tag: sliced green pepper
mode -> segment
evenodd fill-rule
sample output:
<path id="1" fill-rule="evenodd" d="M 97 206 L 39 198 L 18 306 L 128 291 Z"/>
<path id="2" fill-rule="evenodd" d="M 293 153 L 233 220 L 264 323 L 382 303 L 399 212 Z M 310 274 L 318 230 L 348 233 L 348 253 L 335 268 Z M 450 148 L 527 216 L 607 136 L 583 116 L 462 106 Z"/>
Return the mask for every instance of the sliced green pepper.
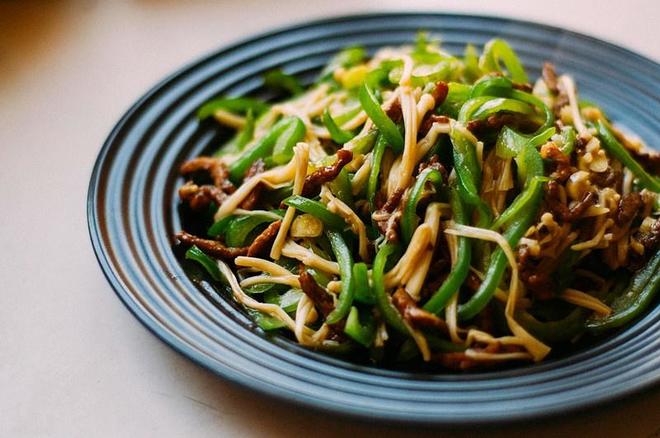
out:
<path id="1" fill-rule="evenodd" d="M 388 257 L 396 251 L 396 246 L 388 243 L 379 250 L 375 258 L 372 270 L 373 291 L 377 306 L 384 321 L 393 328 L 403 335 L 409 335 L 409 331 L 402 316 L 390 301 L 390 297 L 385 290 L 384 277 L 384 272 Z"/>
<path id="2" fill-rule="evenodd" d="M 192 260 L 200 264 L 206 271 L 215 281 L 223 281 L 224 277 L 221 273 L 219 269 L 215 260 L 206 254 L 200 249 L 194 245 L 187 250 L 185 254 L 185 259 Z"/>
<path id="3" fill-rule="evenodd" d="M 602 120 L 597 120 L 594 125 L 601 140 L 601 144 L 605 150 L 613 156 L 629 169 L 639 179 L 641 186 L 660 194 L 660 179 L 649 174 L 643 168 L 618 141 L 614 136 L 610 130 Z"/>
<path id="4" fill-rule="evenodd" d="M 355 291 L 355 300 L 361 303 L 371 305 L 375 302 L 369 283 L 367 264 L 360 262 L 353 265 L 353 272 Z"/>
<path id="5" fill-rule="evenodd" d="M 475 145 L 466 135 L 462 129 L 458 129 L 456 124 L 452 124 L 449 135 L 453 148 L 454 168 L 458 177 L 458 189 L 464 201 L 469 205 L 477 209 L 479 216 L 477 223 L 478 226 L 484 228 L 488 226 L 492 220 L 492 214 L 489 208 L 481 198 L 479 193 L 479 189 L 481 185 L 481 169 L 478 162 Z"/>
<path id="6" fill-rule="evenodd" d="M 459 235 L 457 244 L 458 248 L 457 253 L 457 259 L 451 271 L 441 286 L 426 303 L 423 308 L 428 311 L 437 314 L 445 307 L 453 295 L 458 292 L 468 275 L 471 262 L 471 246 L 469 240 L 465 237 Z M 467 225 L 469 222 L 467 211 L 455 185 L 451 184 L 449 192 L 450 196 L 450 203 L 453 214 L 453 219 L 457 224 Z"/>
<path id="7" fill-rule="evenodd" d="M 467 44 L 464 52 L 463 63 L 464 63 L 463 76 L 467 82 L 472 83 L 482 75 L 482 71 L 479 67 L 479 56 L 477 51 L 475 47 L 471 44 Z"/>
<path id="8" fill-rule="evenodd" d="M 560 149 L 563 154 L 567 156 L 571 155 L 574 149 L 577 137 L 575 128 L 571 126 L 563 127 L 561 133 L 562 139 L 562 145 Z"/>
<path id="9" fill-rule="evenodd" d="M 375 210 L 375 196 L 377 191 L 383 156 L 387 146 L 387 140 L 383 134 L 379 135 L 374 148 L 372 158 L 372 166 L 367 185 L 367 198 L 372 214 Z"/>
<path id="10" fill-rule="evenodd" d="M 241 181 L 247 170 L 256 160 L 265 158 L 271 154 L 276 143 L 285 132 L 289 133 L 292 135 L 300 132 L 300 127 L 302 124 L 304 136 L 304 123 L 297 117 L 288 117 L 279 121 L 258 141 L 250 148 L 243 152 L 241 156 L 229 166 L 229 172 L 231 180 L 235 183 Z M 282 140 L 282 145 L 279 149 L 285 149 L 291 142 L 291 147 L 296 144 L 292 140 L 293 137 L 289 136 Z"/>
<path id="11" fill-rule="evenodd" d="M 285 312 L 290 313 L 295 311 L 298 305 L 298 303 L 304 294 L 300 289 L 293 288 L 288 290 L 284 294 L 276 293 L 267 293 L 264 297 L 264 302 L 277 305 L 282 308 Z"/>
<path id="12" fill-rule="evenodd" d="M 351 181 L 347 169 L 343 168 L 339 173 L 336 178 L 328 183 L 328 186 L 331 192 L 344 203 L 353 209 L 353 198 Z"/>
<path id="13" fill-rule="evenodd" d="M 331 245 L 336 259 L 339 266 L 341 282 L 341 289 L 335 309 L 326 317 L 326 324 L 335 324 L 344 318 L 350 310 L 353 300 L 355 290 L 352 272 L 353 260 L 350 249 L 341 234 L 336 231 L 328 230 L 326 233 Z"/>
<path id="14" fill-rule="evenodd" d="M 483 53 L 479 61 L 479 66 L 483 71 L 490 72 L 502 72 L 500 62 L 502 62 L 508 71 L 513 81 L 521 83 L 529 83 L 528 77 L 521 62 L 514 51 L 508 43 L 501 39 L 492 39 L 485 44 Z"/>
<path id="15" fill-rule="evenodd" d="M 436 108 L 436 114 L 443 114 L 453 118 L 458 118 L 459 111 L 469 98 L 471 89 L 469 85 L 456 82 L 448 82 L 448 93 L 443 103 Z"/>
<path id="16" fill-rule="evenodd" d="M 354 136 L 354 134 L 350 132 L 342 130 L 335 122 L 330 113 L 327 107 L 322 116 L 322 120 L 328 131 L 333 141 L 338 144 L 342 145 L 351 140 Z"/>
<path id="17" fill-rule="evenodd" d="M 263 313 L 257 310 L 250 308 L 245 308 L 247 313 L 250 315 L 251 319 L 255 321 L 259 327 L 263 330 L 268 331 L 276 330 L 281 328 L 286 327 L 286 324 L 282 321 L 272 316 Z"/>
<path id="18" fill-rule="evenodd" d="M 338 215 L 329 211 L 323 203 L 297 195 L 293 195 L 281 201 L 286 205 L 290 206 L 316 217 L 326 225 L 337 230 L 343 229 L 346 225 L 345 221 Z"/>
<path id="19" fill-rule="evenodd" d="M 570 341 L 585 330 L 585 320 L 589 311 L 582 308 L 576 308 L 565 317 L 559 320 L 543 322 L 539 321 L 530 314 L 522 309 L 515 312 L 515 319 L 535 337 L 546 343 L 557 343 Z"/>
<path id="20" fill-rule="evenodd" d="M 236 97 L 232 98 L 222 97 L 206 102 L 197 112 L 197 117 L 201 120 L 213 115 L 216 111 L 221 110 L 237 113 L 246 113 L 250 110 L 255 114 L 260 114 L 268 110 L 269 106 L 265 103 L 259 100 L 247 97 Z"/>
<path id="21" fill-rule="evenodd" d="M 543 189 L 543 184 L 551 179 L 544 177 L 534 176 L 531 181 L 528 189 L 521 192 L 504 212 L 495 220 L 491 226 L 491 229 L 496 230 L 512 221 L 516 217 L 520 216 L 522 212 L 528 209 L 534 205 L 535 200 L 541 196 Z"/>
<path id="22" fill-rule="evenodd" d="M 588 330 L 598 333 L 619 327 L 629 322 L 641 314 L 653 301 L 660 287 L 660 251 L 657 251 L 644 267 L 635 273 L 628 288 L 617 298 L 611 304 L 612 313 L 609 316 L 589 318 L 586 325 Z"/>
<path id="23" fill-rule="evenodd" d="M 341 67 L 346 68 L 354 66 L 362 62 L 367 57 L 367 53 L 364 47 L 358 46 L 346 48 L 337 53 L 328 63 L 322 71 L 318 80 L 325 80 L 331 77 L 336 69 Z"/>
<path id="24" fill-rule="evenodd" d="M 404 139 L 395 123 L 391 120 L 383 110 L 370 87 L 366 83 L 360 88 L 359 95 L 359 99 L 363 109 L 369 117 L 387 139 L 395 152 L 402 152 L 404 144 Z"/>
<path id="25" fill-rule="evenodd" d="M 402 238 L 405 243 L 409 242 L 419 221 L 417 214 L 417 207 L 425 188 L 426 182 L 431 181 L 438 191 L 442 187 L 443 181 L 441 173 L 437 169 L 427 168 L 418 175 L 402 212 L 401 223 Z"/>
<path id="26" fill-rule="evenodd" d="M 287 92 L 294 96 L 302 93 L 304 89 L 299 80 L 295 76 L 285 73 L 281 70 L 277 69 L 278 70 L 272 70 L 264 74 L 264 85 L 270 88 L 286 91 Z"/>
<path id="27" fill-rule="evenodd" d="M 261 215 L 255 214 L 236 217 L 234 220 L 229 223 L 224 234 L 225 236 L 225 243 L 231 247 L 242 247 L 248 245 L 248 238 L 253 231 L 262 224 L 273 222 L 275 219 L 270 215 Z"/>
<path id="28" fill-rule="evenodd" d="M 304 124 L 298 117 L 294 117 L 292 121 L 277 139 L 274 145 L 272 158 L 275 165 L 280 165 L 288 163 L 293 157 L 293 149 L 296 144 L 303 139 L 306 131 L 306 128 Z"/>
<path id="29" fill-rule="evenodd" d="M 357 342 L 365 347 L 369 348 L 372 344 L 375 338 L 376 332 L 376 327 L 375 322 L 371 314 L 365 312 L 361 315 L 357 308 L 353 306 L 350 310 L 344 329 L 344 333 Z"/>

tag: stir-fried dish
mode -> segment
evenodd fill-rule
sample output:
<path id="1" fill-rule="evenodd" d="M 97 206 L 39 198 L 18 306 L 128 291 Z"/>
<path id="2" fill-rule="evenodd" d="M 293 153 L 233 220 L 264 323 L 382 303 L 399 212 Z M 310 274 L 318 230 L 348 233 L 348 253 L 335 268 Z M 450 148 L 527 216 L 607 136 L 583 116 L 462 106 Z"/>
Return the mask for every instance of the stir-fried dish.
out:
<path id="1" fill-rule="evenodd" d="M 305 347 L 367 358 L 375 363 L 424 363 L 438 368 L 465 369 L 525 361 L 543 361 L 553 348 L 574 344 L 624 326 L 654 305 L 660 281 L 660 156 L 610 121 L 596 104 L 580 99 L 574 79 L 545 62 L 541 77 L 532 84 L 519 59 L 505 40 L 488 41 L 481 52 L 469 45 L 461 58 L 446 52 L 422 33 L 414 45 L 381 49 L 369 57 L 362 47 L 349 47 L 335 56 L 311 85 L 302 86 L 296 78 L 277 70 L 266 74 L 265 85 L 279 90 L 280 100 L 268 102 L 248 97 L 222 97 L 204 104 L 197 116 L 237 131 L 234 136 L 211 155 L 196 157 L 179 168 L 187 182 L 178 190 L 184 212 L 191 219 L 176 237 L 190 264 L 206 274 L 207 281 L 236 299 L 262 330 L 286 333 Z"/>

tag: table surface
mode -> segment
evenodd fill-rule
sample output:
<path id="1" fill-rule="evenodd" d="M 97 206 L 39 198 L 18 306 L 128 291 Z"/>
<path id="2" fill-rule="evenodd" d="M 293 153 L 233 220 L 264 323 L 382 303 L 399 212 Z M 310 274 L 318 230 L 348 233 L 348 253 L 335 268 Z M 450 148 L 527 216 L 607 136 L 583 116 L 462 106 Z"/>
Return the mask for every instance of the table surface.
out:
<path id="1" fill-rule="evenodd" d="M 0 218 L 0 277 L 2 281 L 0 309 L 0 436 L 283 436 L 304 434 L 312 429 L 315 436 L 333 436 L 349 432 L 364 435 L 438 435 L 438 431 L 418 431 L 350 421 L 283 405 L 229 384 L 172 351 L 141 326 L 115 296 L 98 267 L 88 239 L 85 205 L 87 186 L 93 164 L 104 138 L 121 115 L 143 92 L 174 69 L 229 42 L 279 26 L 325 16 L 398 9 L 401 2 L 380 0 L 285 1 L 189 2 L 146 0 L 101 3 L 89 0 L 76 2 L 0 2 L 0 204 L 4 208 Z M 657 20 L 660 16 L 660 1 L 627 1 L 625 7 L 610 8 L 600 1 L 519 2 L 513 1 L 406 1 L 408 9 L 507 15 L 561 26 L 607 39 L 659 61 Z M 490 436 L 533 435 L 542 437 L 555 435 L 660 437 L 660 391 L 654 390 L 600 409 L 544 421 L 480 430 Z M 474 436 L 476 431 L 444 431 L 443 436 Z"/>

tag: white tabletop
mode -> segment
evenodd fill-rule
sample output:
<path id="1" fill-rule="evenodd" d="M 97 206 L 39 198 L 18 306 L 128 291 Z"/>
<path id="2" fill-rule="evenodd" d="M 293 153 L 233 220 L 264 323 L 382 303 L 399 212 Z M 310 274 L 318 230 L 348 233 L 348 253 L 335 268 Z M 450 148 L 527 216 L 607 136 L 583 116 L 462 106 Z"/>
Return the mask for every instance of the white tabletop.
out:
<path id="1" fill-rule="evenodd" d="M 402 5 L 414 10 L 455 11 L 514 16 L 558 25 L 616 42 L 659 61 L 658 28 L 660 1 L 627 1 L 612 8 L 602 1 L 447 1 L 330 0 L 325 2 L 299 1 L 182 2 L 148 0 L 104 3 L 88 0 L 76 2 L 0 2 L 0 244 L 0 436 L 209 436 L 340 436 L 345 433 L 384 435 L 421 433 L 334 418 L 268 400 L 225 382 L 172 351 L 139 324 L 115 296 L 97 264 L 88 239 L 85 205 L 87 186 L 94 159 L 114 123 L 136 98 L 170 71 L 222 45 L 274 27 L 322 16 L 395 9 Z M 573 434 L 577 436 L 660 436 L 660 391 L 641 394 L 602 409 L 531 424 L 489 429 L 491 436 Z M 443 432 L 450 436 L 471 436 L 475 433 Z"/>

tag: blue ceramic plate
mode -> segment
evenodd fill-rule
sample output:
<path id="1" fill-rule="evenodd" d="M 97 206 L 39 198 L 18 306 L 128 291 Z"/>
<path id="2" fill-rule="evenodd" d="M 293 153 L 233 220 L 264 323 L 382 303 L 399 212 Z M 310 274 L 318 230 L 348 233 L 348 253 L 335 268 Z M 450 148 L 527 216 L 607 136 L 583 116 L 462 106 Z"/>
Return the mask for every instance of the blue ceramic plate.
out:
<path id="1" fill-rule="evenodd" d="M 441 38 L 445 49 L 460 54 L 467 42 L 481 45 L 492 37 L 502 37 L 511 43 L 534 78 L 545 60 L 555 63 L 559 71 L 573 73 L 583 98 L 598 102 L 614 120 L 639 134 L 648 143 L 660 136 L 660 65 L 622 48 L 586 36 L 543 25 L 498 18 L 435 14 L 389 14 L 346 17 L 319 21 L 258 36 L 213 53 L 166 78 L 135 103 L 113 130 L 100 152 L 91 180 L 87 205 L 91 239 L 103 271 L 120 298 L 143 324 L 176 350 L 223 377 L 263 393 L 311 407 L 354 416 L 401 422 L 456 425 L 501 422 L 556 414 L 603 403 L 649 387 L 660 380 L 660 306 L 628 328 L 594 346 L 570 356 L 511 370 L 474 374 L 413 374 L 357 365 L 304 349 L 282 337 L 266 337 L 231 301 L 197 288 L 183 271 L 172 250 L 173 234 L 182 227 L 177 207 L 178 164 L 217 146 L 224 133 L 212 124 L 199 124 L 194 111 L 204 102 L 217 95 L 261 94 L 261 73 L 276 67 L 310 80 L 334 52 L 350 44 L 361 44 L 372 50 L 382 46 L 410 43 L 421 28 Z"/>

